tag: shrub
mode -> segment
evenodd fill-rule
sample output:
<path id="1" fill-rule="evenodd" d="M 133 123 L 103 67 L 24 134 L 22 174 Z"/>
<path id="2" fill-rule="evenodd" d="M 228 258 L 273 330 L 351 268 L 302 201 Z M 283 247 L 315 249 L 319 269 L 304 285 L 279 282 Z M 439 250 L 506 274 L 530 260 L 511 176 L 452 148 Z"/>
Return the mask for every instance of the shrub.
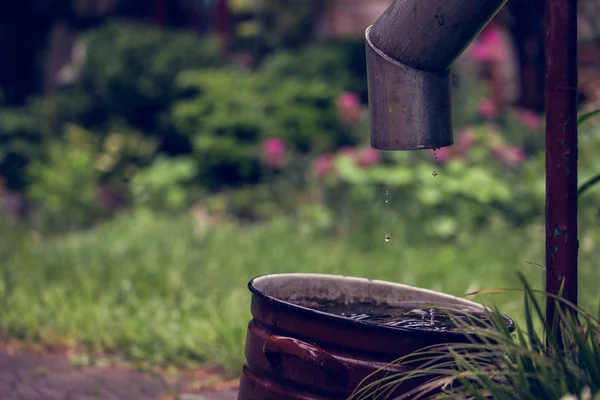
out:
<path id="1" fill-rule="evenodd" d="M 263 174 L 260 163 L 260 143 L 268 137 L 278 137 L 284 139 L 292 150 L 303 152 L 324 151 L 332 150 L 341 145 L 355 141 L 338 121 L 336 103 L 337 90 L 322 82 L 306 82 L 298 80 L 290 80 L 275 84 L 266 76 L 230 70 L 216 71 L 196 71 L 183 74 L 178 79 L 182 89 L 195 92 L 195 95 L 177 102 L 171 110 L 169 122 L 174 130 L 187 137 L 193 144 L 195 157 L 198 163 L 198 173 L 202 183 L 214 189 L 224 186 L 235 186 L 244 183 L 258 182 Z"/>
<path id="2" fill-rule="evenodd" d="M 235 0 L 230 3 L 235 17 L 241 13 L 250 18 L 239 24 L 234 32 L 234 44 L 236 48 L 246 49 L 250 48 L 258 50 L 263 53 L 285 48 L 297 48 L 313 39 L 312 31 L 320 8 L 318 0 L 306 0 L 302 1 L 288 0 L 263 0 L 259 1 Z M 239 19 L 244 18 L 241 14 Z"/>
<path id="3" fill-rule="evenodd" d="M 336 100 L 339 94 L 337 90 L 324 82 L 295 80 L 291 79 L 283 82 L 276 86 L 268 88 L 267 118 L 273 119 L 276 124 L 277 134 L 285 139 L 297 152 L 308 153 L 330 151 L 342 146 L 354 144 L 358 142 L 357 138 L 351 137 L 348 130 L 342 126 L 338 117 L 338 111 Z"/>
<path id="4" fill-rule="evenodd" d="M 45 151 L 44 146 L 47 140 L 57 137 L 62 130 L 65 123 L 78 121 L 84 123 L 88 122 L 88 113 L 92 99 L 86 94 L 75 90 L 67 89 L 47 96 L 36 96 L 30 99 L 26 107 L 18 108 L 11 108 L 0 110 L 0 171 L 0 175 L 5 177 L 10 188 L 20 190 L 26 186 L 27 180 L 25 168 L 29 161 L 43 156 Z"/>
<path id="5" fill-rule="evenodd" d="M 131 181 L 131 193 L 134 204 L 138 206 L 150 208 L 159 211 L 180 211 L 188 204 L 189 198 L 188 192 L 185 184 L 190 182 L 194 176 L 196 171 L 195 164 L 190 158 L 170 158 L 158 157 L 151 165 L 135 174 Z"/>
<path id="6" fill-rule="evenodd" d="M 256 182 L 260 174 L 258 148 L 261 138 L 273 131 L 270 127 L 273 123 L 265 118 L 265 100 L 258 90 L 256 76 L 230 71 L 195 71 L 180 76 L 179 83 L 182 88 L 194 90 L 197 94 L 190 98 L 175 103 L 170 116 L 170 122 L 175 130 L 189 139 L 193 146 L 194 155 L 198 165 L 198 175 L 202 184 L 213 188 L 220 187 L 225 183 L 234 185 L 243 182 Z"/>
<path id="7" fill-rule="evenodd" d="M 333 163 L 325 172 L 330 176 L 324 182 L 328 190 L 327 201 L 332 209 L 341 212 L 351 206 L 359 214 L 358 209 L 372 209 L 374 213 L 379 213 L 386 199 L 390 202 L 384 206 L 391 210 L 402 210 L 402 219 L 406 221 L 419 222 L 423 229 L 418 233 L 430 237 L 450 238 L 458 235 L 461 240 L 468 241 L 478 228 L 486 224 L 492 219 L 499 216 L 515 223 L 524 223 L 540 214 L 544 194 L 543 175 L 538 169 L 530 174 L 530 181 L 522 178 L 523 160 L 514 157 L 516 149 L 505 144 L 500 136 L 490 135 L 488 127 L 483 126 L 463 132 L 453 149 L 455 154 L 452 159 L 447 155 L 448 149 L 439 149 L 436 160 L 430 151 L 422 152 L 387 152 L 383 162 L 360 167 L 360 159 L 342 153 L 334 158 Z M 367 212 L 366 219 L 377 217 Z M 389 197 L 383 196 L 389 191 Z"/>
<path id="8" fill-rule="evenodd" d="M 104 113 L 104 120 L 109 123 L 116 119 L 122 119 L 127 123 L 139 129 L 151 132 L 157 128 L 157 116 L 173 101 L 182 94 L 175 83 L 176 76 L 182 71 L 192 69 L 216 67 L 223 65 L 218 52 L 218 47 L 215 41 L 199 37 L 193 33 L 158 30 L 148 26 L 113 24 L 107 24 L 98 29 L 87 32 L 82 39 L 87 49 L 87 62 L 78 83 L 85 92 L 93 94 L 96 107 L 100 113 Z"/>
<path id="9" fill-rule="evenodd" d="M 47 145 L 47 158 L 43 160 L 34 160 L 28 168 L 29 174 L 32 181 L 28 189 L 29 196 L 43 207 L 43 214 L 54 227 L 63 228 L 78 227 L 93 221 L 100 215 L 100 209 L 96 199 L 96 186 L 101 174 L 95 167 L 95 138 L 79 127 L 68 126 L 63 140 L 52 140 Z"/>
<path id="10" fill-rule="evenodd" d="M 363 41 L 330 41 L 323 43 L 312 44 L 298 51 L 282 51 L 275 53 L 266 59 L 259 69 L 271 82 L 284 82 L 289 79 L 298 79 L 304 81 L 325 81 L 340 91 L 350 91 L 359 93 L 363 101 L 367 102 L 367 83 L 365 50 Z"/>
<path id="11" fill-rule="evenodd" d="M 47 141 L 44 155 L 38 159 L 33 160 L 27 168 L 28 176 L 31 182 L 26 191 L 31 199 L 41 206 L 41 216 L 56 229 L 87 227 L 104 214 L 98 196 L 98 186 L 102 180 L 125 193 L 127 189 L 124 185 L 128 179 L 135 175 L 140 167 L 146 165 L 155 154 L 156 144 L 136 132 L 111 132 L 105 135 L 100 135 L 69 123 L 65 128 L 62 136 Z"/>
<path id="12" fill-rule="evenodd" d="M 414 234 L 443 238 L 458 238 L 461 243 L 468 243 L 480 228 L 491 222 L 516 226 L 529 224 L 543 216 L 545 192 L 545 156 L 540 116 L 521 116 L 521 110 L 503 114 L 496 123 L 479 119 L 478 124 L 456 130 L 455 144 L 432 152 L 385 152 L 383 163 L 375 162 L 370 166 L 362 165 L 355 149 L 342 149 L 334 154 L 321 154 L 313 160 L 313 173 L 318 179 L 319 189 L 336 218 L 346 220 L 360 230 L 373 224 L 369 221 L 394 213 L 407 223 L 417 223 L 423 228 Z M 598 119 L 589 118 L 580 128 L 579 170 L 580 186 L 590 185 L 580 200 L 581 227 L 586 227 L 600 216 L 600 191 L 598 186 L 592 186 L 600 169 L 600 163 L 597 155 L 600 150 L 600 123 Z"/>
<path id="13" fill-rule="evenodd" d="M 0 110 L 0 174 L 8 179 L 8 186 L 14 189 L 23 189 L 27 183 L 25 168 L 30 161 L 44 156 L 46 141 L 59 137 L 66 123 L 72 123 L 99 132 L 108 132 L 118 130 L 140 130 L 159 139 L 162 149 L 175 153 L 189 151 L 189 145 L 173 132 L 164 129 L 160 122 L 160 116 L 174 100 L 184 95 L 175 83 L 175 77 L 183 70 L 219 66 L 223 65 L 215 41 L 197 37 L 194 33 L 164 31 L 145 26 L 111 23 L 86 32 L 82 39 L 85 45 L 86 59 L 85 66 L 69 87 L 63 87 L 56 93 L 33 97 L 25 108 Z"/>

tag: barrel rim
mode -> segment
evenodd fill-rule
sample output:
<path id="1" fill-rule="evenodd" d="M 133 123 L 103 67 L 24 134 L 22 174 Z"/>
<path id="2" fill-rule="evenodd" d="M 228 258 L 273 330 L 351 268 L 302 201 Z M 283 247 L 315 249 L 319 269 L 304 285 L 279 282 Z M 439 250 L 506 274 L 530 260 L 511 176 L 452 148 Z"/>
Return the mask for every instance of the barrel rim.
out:
<path id="1" fill-rule="evenodd" d="M 473 304 L 474 307 L 481 307 L 482 311 L 494 311 L 488 307 L 478 303 L 455 296 L 444 293 L 409 285 L 379 280 L 331 274 L 301 273 L 280 273 L 278 274 L 267 274 L 258 276 L 250 280 L 247 285 L 250 292 L 262 300 L 289 311 L 298 312 L 302 313 L 306 316 L 311 316 L 328 321 L 345 324 L 351 326 L 365 328 L 382 332 L 396 333 L 401 332 L 407 334 L 414 334 L 437 337 L 445 337 L 450 342 L 471 337 L 477 334 L 472 331 L 440 331 L 411 329 L 402 327 L 388 326 L 379 326 L 358 320 L 353 320 L 337 315 L 328 313 L 303 306 L 271 296 L 266 294 L 256 287 L 257 281 L 276 277 L 312 277 L 318 279 L 346 279 L 364 283 L 390 285 L 399 289 L 409 289 L 421 291 L 424 293 L 432 294 L 450 299 L 456 299 Z M 506 328 L 512 333 L 515 329 L 515 323 L 510 317 L 502 313 L 499 313 L 506 322 Z"/>

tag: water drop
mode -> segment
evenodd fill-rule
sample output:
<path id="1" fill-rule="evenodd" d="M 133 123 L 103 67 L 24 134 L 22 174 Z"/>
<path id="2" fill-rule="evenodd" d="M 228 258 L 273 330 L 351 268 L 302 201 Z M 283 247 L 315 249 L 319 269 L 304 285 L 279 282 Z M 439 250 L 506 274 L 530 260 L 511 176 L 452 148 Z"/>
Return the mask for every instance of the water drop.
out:
<path id="1" fill-rule="evenodd" d="M 385 199 L 385 203 L 388 203 L 390 201 L 386 200 Z"/>
<path id="2" fill-rule="evenodd" d="M 433 155 L 435 160 L 439 159 L 438 158 L 437 154 L 436 149 L 433 149 Z"/>
<path id="3" fill-rule="evenodd" d="M 433 171 L 432 175 L 434 178 L 437 177 L 438 173 L 435 171 Z"/>
<path id="4" fill-rule="evenodd" d="M 386 242 L 389 242 L 391 239 L 390 235 L 388 234 L 386 234 L 385 239 Z"/>

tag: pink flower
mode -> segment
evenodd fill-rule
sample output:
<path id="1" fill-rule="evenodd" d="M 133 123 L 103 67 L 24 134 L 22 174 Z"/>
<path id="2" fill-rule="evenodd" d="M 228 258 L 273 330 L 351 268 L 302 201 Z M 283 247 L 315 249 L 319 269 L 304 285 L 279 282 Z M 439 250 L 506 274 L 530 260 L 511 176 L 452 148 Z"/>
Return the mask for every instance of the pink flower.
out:
<path id="1" fill-rule="evenodd" d="M 322 154 L 315 159 L 313 166 L 313 175 L 320 177 L 324 177 L 334 172 L 335 168 L 333 155 L 329 154 Z"/>
<path id="2" fill-rule="evenodd" d="M 469 49 L 469 53 L 471 57 L 472 58 L 477 61 L 486 61 L 490 58 L 489 51 L 489 50 L 485 45 L 478 42 L 475 42 Z"/>
<path id="3" fill-rule="evenodd" d="M 525 161 L 526 156 L 524 151 L 521 148 L 513 146 L 498 146 L 491 149 L 492 153 L 495 159 L 501 163 L 506 165 L 510 165 L 519 164 Z"/>
<path id="4" fill-rule="evenodd" d="M 279 138 L 269 138 L 263 142 L 262 147 L 262 162 L 266 167 L 276 169 L 280 169 L 284 167 L 286 163 L 286 159 L 285 155 L 286 149 L 286 145 L 284 140 Z"/>
<path id="5" fill-rule="evenodd" d="M 497 118 L 498 114 L 498 110 L 496 104 L 490 99 L 483 99 L 478 105 L 478 110 L 481 115 L 485 118 L 489 119 L 493 119 Z"/>
<path id="6" fill-rule="evenodd" d="M 346 146 L 342 147 L 336 152 L 340 155 L 346 157 L 354 158 L 356 156 L 357 152 L 355 148 L 349 146 Z"/>
<path id="7" fill-rule="evenodd" d="M 506 161 L 513 164 L 519 164 L 525 161 L 526 155 L 523 149 L 522 149 L 518 147 L 511 146 L 506 149 L 505 152 L 504 156 Z"/>
<path id="8" fill-rule="evenodd" d="M 337 105 L 340 113 L 340 118 L 344 124 L 352 124 L 357 122 L 360 120 L 362 112 L 362 107 L 360 98 L 357 93 L 347 92 L 343 92 L 339 97 L 337 101 Z"/>
<path id="9" fill-rule="evenodd" d="M 361 167 L 368 167 L 372 165 L 378 164 L 381 160 L 381 153 L 377 150 L 370 147 L 365 147 L 358 152 L 356 159 L 357 164 Z"/>
<path id="10" fill-rule="evenodd" d="M 538 130 L 541 125 L 541 119 L 537 114 L 529 110 L 523 109 L 518 111 L 519 118 L 522 124 L 529 129 L 534 130 Z"/>
<path id="11" fill-rule="evenodd" d="M 460 154 L 464 154 L 470 150 L 474 145 L 476 140 L 476 136 L 475 131 L 471 128 L 466 128 L 460 132 L 457 143 L 457 150 Z"/>
<path id="12" fill-rule="evenodd" d="M 509 52 L 509 47 L 499 29 L 492 25 L 488 25 L 482 32 L 477 39 L 469 49 L 469 53 L 472 59 L 477 61 L 498 62 L 503 62 L 508 58 Z"/>

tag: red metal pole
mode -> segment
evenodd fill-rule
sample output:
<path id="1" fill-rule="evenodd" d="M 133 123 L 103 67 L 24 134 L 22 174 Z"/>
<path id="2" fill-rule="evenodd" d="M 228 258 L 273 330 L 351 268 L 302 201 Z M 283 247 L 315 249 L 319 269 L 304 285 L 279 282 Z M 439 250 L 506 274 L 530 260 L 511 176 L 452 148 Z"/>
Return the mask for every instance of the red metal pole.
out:
<path id="1" fill-rule="evenodd" d="M 577 104 L 576 100 L 578 79 L 577 68 L 577 0 L 546 0 L 547 21 L 546 34 L 546 200 L 546 292 L 557 295 L 563 285 L 563 298 L 575 304 L 578 299 L 578 254 L 577 201 L 577 159 L 578 155 L 577 138 Z M 557 304 L 554 299 L 547 297 L 546 308 L 546 321 L 552 328 Z"/>
<path id="2" fill-rule="evenodd" d="M 167 22 L 167 7 L 166 0 L 155 0 L 153 4 L 154 5 L 153 10 L 153 18 L 152 16 L 153 25 L 160 28 L 165 26 Z"/>
<path id="3" fill-rule="evenodd" d="M 229 50 L 230 39 L 231 29 L 231 16 L 228 1 L 226 0 L 217 0 L 216 4 L 215 17 L 215 29 L 216 33 L 220 39 L 221 50 L 221 54 L 223 57 L 227 57 Z"/>

